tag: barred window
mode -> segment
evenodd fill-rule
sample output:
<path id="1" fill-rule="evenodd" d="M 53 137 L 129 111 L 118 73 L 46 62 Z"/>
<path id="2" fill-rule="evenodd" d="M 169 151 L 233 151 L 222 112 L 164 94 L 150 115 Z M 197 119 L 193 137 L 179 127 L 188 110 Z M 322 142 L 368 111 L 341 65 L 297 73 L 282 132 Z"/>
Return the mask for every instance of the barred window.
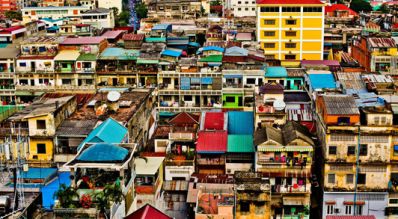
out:
<path id="1" fill-rule="evenodd" d="M 355 135 L 338 134 L 337 134 L 332 134 L 331 137 L 331 141 L 354 141 L 355 139 Z"/>
<path id="2" fill-rule="evenodd" d="M 170 173 L 173 174 L 189 174 L 189 171 L 183 171 L 171 170 Z"/>
<path id="3" fill-rule="evenodd" d="M 386 197 L 384 194 L 378 194 L 362 193 L 358 193 L 357 196 L 357 200 L 370 201 L 384 201 Z"/>
<path id="4" fill-rule="evenodd" d="M 331 165 L 330 167 L 330 171 L 342 171 L 346 172 L 349 171 L 353 171 L 353 166 L 351 165 Z"/>
<path id="5" fill-rule="evenodd" d="M 328 183 L 334 184 L 335 182 L 335 174 L 328 174 Z"/>
<path id="6" fill-rule="evenodd" d="M 376 136 L 368 135 L 364 135 L 360 137 L 361 144 L 362 143 L 388 143 L 389 141 L 389 137 L 387 136 Z"/>
<path id="7" fill-rule="evenodd" d="M 360 172 L 386 172 L 387 170 L 386 166 L 361 166 L 360 168 Z"/>
<path id="8" fill-rule="evenodd" d="M 354 182 L 354 174 L 347 174 L 346 177 L 346 184 L 353 184 Z"/>

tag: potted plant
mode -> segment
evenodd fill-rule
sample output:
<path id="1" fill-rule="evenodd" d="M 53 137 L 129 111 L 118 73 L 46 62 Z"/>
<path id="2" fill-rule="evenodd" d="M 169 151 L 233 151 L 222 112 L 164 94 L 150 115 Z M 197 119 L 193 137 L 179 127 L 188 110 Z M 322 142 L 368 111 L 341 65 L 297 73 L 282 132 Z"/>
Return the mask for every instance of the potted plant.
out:
<path id="1" fill-rule="evenodd" d="M 58 190 L 54 193 L 54 197 L 56 197 L 59 201 L 60 207 L 65 208 L 75 208 L 76 206 L 75 204 L 78 199 L 79 201 L 79 196 L 75 189 L 71 187 L 66 186 L 65 184 L 61 184 L 59 190 Z"/>

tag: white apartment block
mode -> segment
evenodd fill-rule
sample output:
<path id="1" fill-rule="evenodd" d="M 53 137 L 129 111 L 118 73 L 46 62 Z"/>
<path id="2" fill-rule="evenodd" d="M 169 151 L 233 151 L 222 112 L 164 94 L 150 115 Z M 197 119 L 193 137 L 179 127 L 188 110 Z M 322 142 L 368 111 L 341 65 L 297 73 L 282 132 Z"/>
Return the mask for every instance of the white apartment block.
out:
<path id="1" fill-rule="evenodd" d="M 255 17 L 256 15 L 256 0 L 230 0 L 234 16 L 235 17 Z"/>

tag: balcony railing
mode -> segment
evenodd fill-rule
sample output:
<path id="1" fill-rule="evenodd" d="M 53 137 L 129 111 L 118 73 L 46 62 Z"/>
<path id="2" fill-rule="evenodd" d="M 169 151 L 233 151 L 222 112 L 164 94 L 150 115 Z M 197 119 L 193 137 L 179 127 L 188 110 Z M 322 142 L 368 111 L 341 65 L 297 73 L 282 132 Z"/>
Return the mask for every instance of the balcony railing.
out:
<path id="1" fill-rule="evenodd" d="M 225 165 L 225 159 L 222 158 L 218 159 L 212 159 L 200 158 L 196 160 L 199 165 Z"/>
<path id="2" fill-rule="evenodd" d="M 194 138 L 194 134 L 192 133 L 184 133 L 178 132 L 176 133 L 169 133 L 169 139 L 172 140 L 193 140 Z"/>
<path id="3" fill-rule="evenodd" d="M 36 91 L 40 90 L 49 91 L 55 90 L 55 86 L 43 85 L 34 85 L 36 86 L 28 85 L 16 85 L 16 90 L 32 90 Z"/>
<path id="4" fill-rule="evenodd" d="M 166 160 L 165 162 L 165 166 L 194 166 L 194 160 Z"/>
<path id="5" fill-rule="evenodd" d="M 94 85 L 79 85 L 81 86 L 73 85 L 59 85 L 61 86 L 56 86 L 57 90 L 77 90 L 82 91 L 95 90 L 96 88 L 96 86 Z"/>
<path id="6" fill-rule="evenodd" d="M 29 129 L 27 128 L 0 128 L 0 135 L 2 136 L 6 136 L 11 134 L 12 135 L 16 135 L 21 134 L 19 135 L 25 136 L 29 134 Z"/>
<path id="7" fill-rule="evenodd" d="M 304 185 L 272 185 L 271 187 L 271 191 L 275 193 L 306 193 L 311 191 L 311 184 L 308 183 Z"/>

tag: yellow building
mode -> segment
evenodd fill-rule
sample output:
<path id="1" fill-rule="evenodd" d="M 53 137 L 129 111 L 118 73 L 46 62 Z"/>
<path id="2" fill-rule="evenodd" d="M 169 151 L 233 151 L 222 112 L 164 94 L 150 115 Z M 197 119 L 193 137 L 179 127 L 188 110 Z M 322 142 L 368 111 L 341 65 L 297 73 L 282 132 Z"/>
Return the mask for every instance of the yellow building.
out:
<path id="1" fill-rule="evenodd" d="M 324 17 L 324 4 L 318 0 L 304 0 L 302 1 L 288 0 L 277 1 L 273 0 L 259 0 L 257 3 L 257 38 L 264 50 L 265 55 L 267 59 L 278 59 L 283 61 L 288 60 L 323 60 L 323 39 Z"/>

